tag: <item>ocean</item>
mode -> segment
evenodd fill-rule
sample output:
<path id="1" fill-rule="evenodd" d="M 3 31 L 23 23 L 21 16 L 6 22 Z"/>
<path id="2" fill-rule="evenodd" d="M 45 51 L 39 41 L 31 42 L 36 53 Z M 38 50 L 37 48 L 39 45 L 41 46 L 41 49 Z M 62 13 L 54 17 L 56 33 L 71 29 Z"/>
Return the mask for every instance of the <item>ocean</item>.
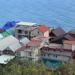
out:
<path id="1" fill-rule="evenodd" d="M 70 29 L 75 28 L 75 0 L 0 0 L 0 26 L 2 26 L 8 21 L 21 21 L 34 22 L 38 24 L 44 24 L 50 27 L 61 27 L 67 31 L 72 30 Z"/>

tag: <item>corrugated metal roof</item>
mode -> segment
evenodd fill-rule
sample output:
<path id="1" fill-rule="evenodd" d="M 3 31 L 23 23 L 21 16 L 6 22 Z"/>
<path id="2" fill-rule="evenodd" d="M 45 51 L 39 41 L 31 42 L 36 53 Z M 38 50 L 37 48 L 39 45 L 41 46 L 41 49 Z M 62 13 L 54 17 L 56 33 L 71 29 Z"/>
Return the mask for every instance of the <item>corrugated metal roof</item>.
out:
<path id="1" fill-rule="evenodd" d="M 19 42 L 15 43 L 11 44 L 13 45 L 7 46 L 14 52 L 22 46 L 19 44 Z"/>
<path id="2" fill-rule="evenodd" d="M 36 23 L 26 22 L 20 22 L 16 24 L 19 25 L 24 25 L 27 26 L 25 25 L 31 26 L 36 25 Z"/>
<path id="3" fill-rule="evenodd" d="M 52 31 L 56 36 L 60 36 L 65 34 L 65 31 L 61 28 L 59 27 L 57 28 Z"/>
<path id="4" fill-rule="evenodd" d="M 0 40 L 4 38 L 2 34 L 0 34 Z"/>
<path id="5" fill-rule="evenodd" d="M 31 41 L 26 37 L 24 39 L 23 37 L 20 41 L 20 43 L 21 43 L 25 45 L 29 42 Z"/>
<path id="6" fill-rule="evenodd" d="M 7 64 L 10 60 L 14 58 L 16 56 L 6 55 L 1 55 L 0 58 L 0 64 Z"/>
<path id="7" fill-rule="evenodd" d="M 69 40 L 75 40 L 75 37 L 74 39 L 71 35 L 67 34 L 64 36 L 64 37 Z"/>
<path id="8" fill-rule="evenodd" d="M 14 37 L 11 35 L 5 38 L 0 41 L 0 50 L 3 50 L 9 46 L 18 42 L 18 40 Z"/>

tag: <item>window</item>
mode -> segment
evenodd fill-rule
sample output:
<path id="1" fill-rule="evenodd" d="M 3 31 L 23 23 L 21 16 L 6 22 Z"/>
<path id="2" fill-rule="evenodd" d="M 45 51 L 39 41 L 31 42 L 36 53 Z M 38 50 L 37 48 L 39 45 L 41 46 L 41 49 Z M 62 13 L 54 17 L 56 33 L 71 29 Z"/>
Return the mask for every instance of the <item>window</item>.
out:
<path id="1" fill-rule="evenodd" d="M 5 50 L 4 49 L 3 54 L 10 55 L 15 55 L 15 53 L 13 51 L 9 50 Z"/>
<path id="2" fill-rule="evenodd" d="M 56 57 L 57 59 L 57 54 Z"/>
<path id="3" fill-rule="evenodd" d="M 39 30 L 38 33 L 39 35 Z"/>
<path id="4" fill-rule="evenodd" d="M 31 52 L 29 52 L 29 56 L 31 56 Z"/>
<path id="5" fill-rule="evenodd" d="M 26 34 L 28 34 L 28 31 L 23 32 Z"/>
<path id="6" fill-rule="evenodd" d="M 16 52 L 16 56 L 20 57 L 20 52 Z"/>
<path id="7" fill-rule="evenodd" d="M 18 30 L 18 33 L 22 33 L 22 30 Z"/>
<path id="8" fill-rule="evenodd" d="M 50 54 L 47 55 L 50 56 Z"/>

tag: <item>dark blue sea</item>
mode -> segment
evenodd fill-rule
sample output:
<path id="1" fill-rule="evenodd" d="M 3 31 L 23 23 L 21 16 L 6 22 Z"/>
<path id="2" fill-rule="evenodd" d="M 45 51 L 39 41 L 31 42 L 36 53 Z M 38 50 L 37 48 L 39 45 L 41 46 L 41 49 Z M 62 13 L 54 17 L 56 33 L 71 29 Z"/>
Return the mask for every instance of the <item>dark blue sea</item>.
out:
<path id="1" fill-rule="evenodd" d="M 58 27 L 58 26 L 62 27 L 66 30 L 69 30 L 75 27 L 75 0 L 0 0 L 0 23 L 1 27 L 3 25 L 8 21 L 23 21 L 34 22 L 40 24 L 45 24 L 51 27 Z"/>

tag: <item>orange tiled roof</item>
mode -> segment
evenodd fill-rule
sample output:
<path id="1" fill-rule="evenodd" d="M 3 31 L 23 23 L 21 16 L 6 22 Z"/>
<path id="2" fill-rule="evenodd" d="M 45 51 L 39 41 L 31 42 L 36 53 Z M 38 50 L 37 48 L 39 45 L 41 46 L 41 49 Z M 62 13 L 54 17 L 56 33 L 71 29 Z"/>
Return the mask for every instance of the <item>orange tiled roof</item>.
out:
<path id="1" fill-rule="evenodd" d="M 49 30 L 47 26 L 42 25 L 38 27 L 39 31 L 44 33 L 45 32 Z"/>

